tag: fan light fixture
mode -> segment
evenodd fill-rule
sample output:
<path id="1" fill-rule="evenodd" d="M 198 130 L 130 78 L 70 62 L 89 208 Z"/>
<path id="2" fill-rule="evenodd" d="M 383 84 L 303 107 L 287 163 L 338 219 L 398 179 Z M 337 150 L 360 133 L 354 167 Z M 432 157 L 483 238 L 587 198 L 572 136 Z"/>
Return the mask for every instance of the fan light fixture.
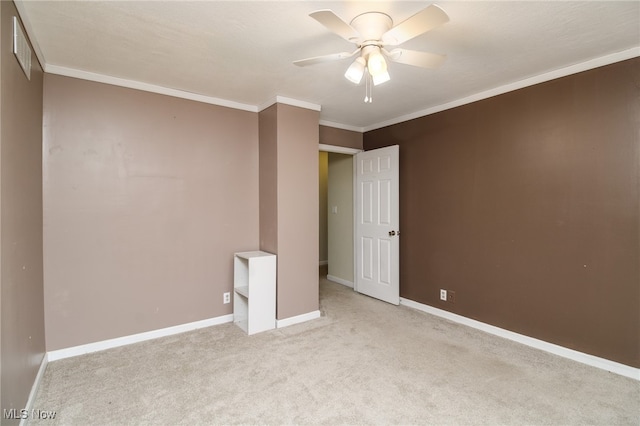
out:
<path id="1" fill-rule="evenodd" d="M 372 75 L 372 79 L 374 86 L 381 84 L 390 80 L 390 76 L 388 72 L 386 71 L 373 76 Z"/>
<path id="2" fill-rule="evenodd" d="M 362 56 L 359 56 L 350 66 L 345 73 L 345 78 L 354 83 L 359 85 L 366 69 L 371 76 L 374 85 L 378 85 L 390 80 L 390 76 L 387 70 L 387 63 L 383 55 L 379 46 L 366 46 L 362 52 Z"/>
<path id="3" fill-rule="evenodd" d="M 387 70 L 387 63 L 383 55 L 379 46 L 374 45 L 372 46 L 364 46 L 362 50 L 362 55 L 357 58 L 349 67 L 345 73 L 345 78 L 354 83 L 359 85 L 366 71 L 365 98 L 364 103 L 372 103 L 372 86 L 376 86 L 390 80 L 390 76 Z"/>
<path id="4" fill-rule="evenodd" d="M 367 63 L 367 67 L 372 77 L 382 74 L 387 72 L 387 65 L 385 60 L 383 56 L 380 51 L 380 48 L 376 46 L 370 54 L 369 52 Z"/>
<path id="5" fill-rule="evenodd" d="M 355 84 L 359 84 L 361 81 L 365 71 L 366 63 L 365 59 L 362 57 L 358 57 L 350 66 L 345 73 L 345 78 L 354 83 Z"/>
<path id="6" fill-rule="evenodd" d="M 312 12 L 309 16 L 343 39 L 356 45 L 356 49 L 351 52 L 342 52 L 294 61 L 296 66 L 306 66 L 358 56 L 345 72 L 344 77 L 355 84 L 359 84 L 365 76 L 365 102 L 372 103 L 372 87 L 391 80 L 387 68 L 387 61 L 424 68 L 437 68 L 445 59 L 445 55 L 399 48 L 389 51 L 385 49 L 389 46 L 396 46 L 437 27 L 449 21 L 449 17 L 439 6 L 432 4 L 395 26 L 391 17 L 383 12 L 372 11 L 360 14 L 347 23 L 329 9 Z"/>

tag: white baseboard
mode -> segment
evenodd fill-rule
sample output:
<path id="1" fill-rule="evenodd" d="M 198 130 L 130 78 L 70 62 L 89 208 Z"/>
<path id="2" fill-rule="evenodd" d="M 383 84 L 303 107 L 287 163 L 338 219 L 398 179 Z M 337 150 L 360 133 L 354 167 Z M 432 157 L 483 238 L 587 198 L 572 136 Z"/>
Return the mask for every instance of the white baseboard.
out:
<path id="1" fill-rule="evenodd" d="M 554 344 L 517 333 L 497 327 L 475 320 L 443 310 L 404 298 L 400 298 L 400 304 L 406 306 L 458 323 L 507 339 L 572 360 L 640 381 L 640 369 L 629 366 L 609 360 L 584 353 Z"/>
<path id="2" fill-rule="evenodd" d="M 44 353 L 38 372 L 36 376 L 27 400 L 27 402 L 24 408 L 27 413 L 32 413 L 33 404 L 39 387 L 48 363 L 48 354 Z M 19 424 L 21 426 L 25 426 L 29 420 L 28 416 L 27 418 L 22 418 Z"/>
<path id="3" fill-rule="evenodd" d="M 276 320 L 276 327 L 281 328 L 308 321 L 319 318 L 321 315 L 319 309 L 308 313 L 292 317 L 287 318 L 280 320 Z"/>
<path id="4" fill-rule="evenodd" d="M 354 288 L 354 283 L 350 281 L 345 280 L 341 278 L 330 275 L 327 275 L 327 280 L 344 285 L 351 288 Z"/>
<path id="5" fill-rule="evenodd" d="M 48 352 L 48 362 L 76 356 L 131 344 L 190 331 L 198 329 L 226 323 L 233 322 L 233 314 L 230 314 L 222 316 L 208 319 L 165 328 L 107 340 Z"/>

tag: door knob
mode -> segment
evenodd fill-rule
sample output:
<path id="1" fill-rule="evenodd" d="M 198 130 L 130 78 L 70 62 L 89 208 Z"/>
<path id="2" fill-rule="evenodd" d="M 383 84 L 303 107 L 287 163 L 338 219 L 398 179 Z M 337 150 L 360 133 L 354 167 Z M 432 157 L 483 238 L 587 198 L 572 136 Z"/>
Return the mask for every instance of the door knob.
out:
<path id="1" fill-rule="evenodd" d="M 389 236 L 395 236 L 396 234 L 397 233 L 393 230 L 388 232 Z"/>

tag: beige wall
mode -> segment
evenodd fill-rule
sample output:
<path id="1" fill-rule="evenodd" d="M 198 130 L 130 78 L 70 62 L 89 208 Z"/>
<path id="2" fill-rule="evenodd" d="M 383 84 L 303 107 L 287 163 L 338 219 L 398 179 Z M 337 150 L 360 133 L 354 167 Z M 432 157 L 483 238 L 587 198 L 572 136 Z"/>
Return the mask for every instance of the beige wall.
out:
<path id="1" fill-rule="evenodd" d="M 278 187 L 278 129 L 277 122 L 278 112 L 277 103 L 259 113 L 259 196 L 260 250 L 276 254 L 278 250 L 278 205 L 277 201 Z"/>
<path id="2" fill-rule="evenodd" d="M 232 313 L 232 304 L 222 304 L 222 293 L 232 290 L 233 252 L 258 248 L 258 118 L 256 114 L 113 86 L 47 74 L 44 89 L 44 250 L 47 350 L 54 350 L 215 317 Z"/>
<path id="3" fill-rule="evenodd" d="M 334 153 L 328 153 L 328 243 L 328 254 L 329 260 L 328 275 L 350 283 L 354 282 L 353 231 L 354 218 L 353 205 L 353 156 Z M 333 213 L 333 207 L 337 207 L 337 213 Z"/>
<path id="4" fill-rule="evenodd" d="M 316 167 L 318 155 L 318 132 L 319 112 L 282 104 L 278 104 L 278 293 L 278 320 L 317 311 L 319 302 L 318 273 L 318 172 Z"/>
<path id="5" fill-rule="evenodd" d="M 318 208 L 318 130 L 319 112 L 283 104 L 276 104 L 259 113 L 260 121 L 260 175 L 270 182 L 277 181 L 275 186 L 261 188 L 260 196 L 261 249 L 277 253 L 277 319 L 281 320 L 316 311 L 319 303 L 318 272 L 319 240 L 318 223 L 319 219 Z M 267 250 L 273 240 L 277 241 L 275 250 Z"/>
<path id="6" fill-rule="evenodd" d="M 328 152 L 319 152 L 318 158 L 319 170 L 319 260 L 321 264 L 328 261 L 328 243 L 327 202 L 328 180 Z"/>
<path id="7" fill-rule="evenodd" d="M 0 48 L 0 318 L 1 336 L 0 343 L 0 416 L 4 409 L 24 409 L 45 351 L 42 246 L 42 113 L 43 73 L 33 53 L 32 58 L 31 80 L 27 79 L 11 50 L 13 16 L 18 16 L 13 2 L 1 1 L 0 6 L 0 38 L 3 42 Z M 16 424 L 19 422 L 2 419 L 2 424 Z"/>

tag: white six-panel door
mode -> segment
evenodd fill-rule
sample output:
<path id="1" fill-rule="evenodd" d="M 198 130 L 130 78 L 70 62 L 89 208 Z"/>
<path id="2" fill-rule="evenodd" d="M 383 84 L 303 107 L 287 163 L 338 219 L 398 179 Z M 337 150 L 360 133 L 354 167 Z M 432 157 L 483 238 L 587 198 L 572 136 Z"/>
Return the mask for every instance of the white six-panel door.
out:
<path id="1" fill-rule="evenodd" d="M 355 247 L 356 255 L 356 276 L 355 289 L 359 292 L 393 304 L 399 305 L 399 145 L 358 153 L 356 157 L 356 235 Z"/>

